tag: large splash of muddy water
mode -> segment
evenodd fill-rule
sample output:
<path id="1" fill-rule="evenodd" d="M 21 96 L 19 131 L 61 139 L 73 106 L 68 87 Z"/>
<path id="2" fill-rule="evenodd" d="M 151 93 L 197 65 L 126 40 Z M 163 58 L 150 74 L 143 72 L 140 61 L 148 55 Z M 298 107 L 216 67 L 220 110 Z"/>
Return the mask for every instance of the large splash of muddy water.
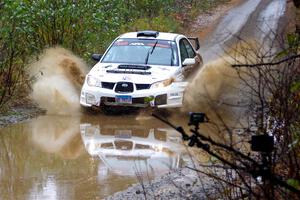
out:
<path id="1" fill-rule="evenodd" d="M 84 61 L 76 56 L 71 52 L 63 48 L 57 47 L 47 49 L 40 55 L 38 60 L 30 64 L 30 75 L 34 77 L 35 81 L 32 86 L 33 91 L 31 95 L 32 99 L 38 103 L 40 107 L 46 109 L 48 114 L 57 114 L 66 115 L 79 113 L 80 107 L 79 102 L 79 98 L 80 90 L 84 80 L 84 77 L 87 71 L 87 66 Z"/>
<path id="2" fill-rule="evenodd" d="M 257 70 L 245 67 L 234 68 L 232 65 L 241 63 L 254 64 L 262 61 L 260 55 L 263 54 L 262 49 L 255 41 L 249 41 L 247 42 L 241 42 L 233 46 L 230 50 L 227 55 L 206 63 L 197 73 L 195 77 L 188 85 L 184 94 L 184 102 L 183 111 L 202 112 L 206 113 L 212 124 L 202 126 L 205 132 L 210 135 L 219 136 L 226 132 L 236 130 L 248 126 L 250 116 L 249 113 L 249 106 L 256 100 L 251 91 L 257 87 L 255 82 L 257 75 Z"/>
<path id="3" fill-rule="evenodd" d="M 186 89 L 184 97 L 184 110 L 188 111 L 199 112 L 204 112 L 213 119 L 219 118 L 221 116 L 225 119 L 231 120 L 234 115 L 234 109 L 239 103 L 240 98 L 238 96 L 240 89 L 240 78 L 235 69 L 231 67 L 230 58 L 220 58 L 204 65 L 198 72 L 196 76 L 189 84 Z"/>
<path id="4" fill-rule="evenodd" d="M 33 90 L 31 95 L 34 101 L 38 103 L 40 107 L 46 109 L 48 114 L 73 115 L 80 113 L 80 107 L 79 100 L 80 90 L 84 80 L 84 77 L 87 72 L 88 68 L 84 61 L 76 56 L 71 52 L 65 49 L 58 47 L 46 49 L 39 57 L 39 59 L 31 64 L 31 73 L 36 79 L 32 86 Z M 221 116 L 228 121 L 234 121 L 233 116 L 237 119 L 236 114 L 236 109 L 232 105 L 236 105 L 240 99 L 238 95 L 240 88 L 240 80 L 237 75 L 236 70 L 231 67 L 230 62 L 230 58 L 220 58 L 206 64 L 200 69 L 195 77 L 188 86 L 185 92 L 184 99 L 184 111 L 205 112 L 211 119 L 215 120 Z"/>

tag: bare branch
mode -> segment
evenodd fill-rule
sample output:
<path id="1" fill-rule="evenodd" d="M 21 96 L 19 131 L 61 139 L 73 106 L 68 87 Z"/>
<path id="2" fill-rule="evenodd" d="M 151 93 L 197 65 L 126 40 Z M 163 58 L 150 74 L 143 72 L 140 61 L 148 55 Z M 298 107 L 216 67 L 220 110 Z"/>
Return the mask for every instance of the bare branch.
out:
<path id="1" fill-rule="evenodd" d="M 296 59 L 300 58 L 300 54 L 296 55 L 294 55 L 286 58 L 277 62 L 271 63 L 273 62 L 269 63 L 265 63 L 251 64 L 233 64 L 232 67 L 252 67 L 267 66 L 276 66 L 285 62 Z"/>

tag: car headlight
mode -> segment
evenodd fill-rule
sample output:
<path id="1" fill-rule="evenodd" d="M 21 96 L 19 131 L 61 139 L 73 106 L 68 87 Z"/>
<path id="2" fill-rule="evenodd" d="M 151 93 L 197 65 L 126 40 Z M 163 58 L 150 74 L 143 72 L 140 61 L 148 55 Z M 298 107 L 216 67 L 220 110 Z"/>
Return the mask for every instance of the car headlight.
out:
<path id="1" fill-rule="evenodd" d="M 87 78 L 87 84 L 90 86 L 101 87 L 101 81 L 98 79 L 90 75 L 88 75 Z"/>
<path id="2" fill-rule="evenodd" d="M 171 83 L 175 80 L 172 78 L 168 79 L 162 81 L 156 82 L 151 85 L 151 89 L 156 88 L 160 88 L 168 86 L 171 84 L 173 84 Z"/>

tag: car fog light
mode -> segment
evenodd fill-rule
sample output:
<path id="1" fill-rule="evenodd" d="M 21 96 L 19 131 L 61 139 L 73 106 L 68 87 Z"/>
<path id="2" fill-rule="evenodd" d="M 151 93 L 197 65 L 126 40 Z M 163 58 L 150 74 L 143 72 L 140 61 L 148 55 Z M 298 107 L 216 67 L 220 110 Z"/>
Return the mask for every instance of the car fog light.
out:
<path id="1" fill-rule="evenodd" d="M 94 95 L 86 93 L 86 103 L 89 104 L 95 104 L 96 103 L 96 99 Z"/>
<path id="2" fill-rule="evenodd" d="M 155 105 L 162 105 L 167 104 L 167 94 L 161 94 L 163 95 L 159 95 L 155 97 Z"/>

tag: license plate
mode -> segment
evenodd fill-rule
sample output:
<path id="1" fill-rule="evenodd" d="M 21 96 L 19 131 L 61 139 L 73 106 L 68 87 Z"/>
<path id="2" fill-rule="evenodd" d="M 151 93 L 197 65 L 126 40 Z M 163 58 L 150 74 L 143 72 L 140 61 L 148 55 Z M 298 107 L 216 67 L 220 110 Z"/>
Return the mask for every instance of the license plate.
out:
<path id="1" fill-rule="evenodd" d="M 121 96 L 116 96 L 115 98 L 115 102 L 118 103 L 128 104 L 132 104 L 132 97 L 127 95 L 119 95 Z"/>

